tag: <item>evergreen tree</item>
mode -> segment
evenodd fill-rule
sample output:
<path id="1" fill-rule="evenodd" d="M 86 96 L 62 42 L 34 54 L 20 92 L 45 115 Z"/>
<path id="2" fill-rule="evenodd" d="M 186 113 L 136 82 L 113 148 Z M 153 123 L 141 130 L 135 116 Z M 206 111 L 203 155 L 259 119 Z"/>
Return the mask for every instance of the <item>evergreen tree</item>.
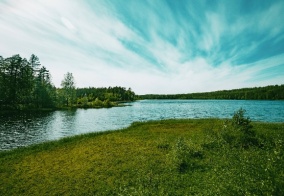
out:
<path id="1" fill-rule="evenodd" d="M 50 75 L 49 71 L 44 67 L 43 67 L 38 70 L 38 74 L 36 76 L 35 80 L 34 97 L 36 105 L 38 108 L 45 107 L 53 107 L 55 106 L 56 98 L 56 88 L 51 84 Z"/>
<path id="2" fill-rule="evenodd" d="M 1 100 L 6 104 L 16 107 L 17 104 L 26 104 L 30 101 L 29 99 L 30 95 L 33 85 L 33 80 L 32 75 L 33 71 L 28 61 L 24 58 L 24 59 L 19 56 L 21 55 L 15 55 L 13 56 L 5 59 L 1 58 L 1 69 L 0 67 L 1 77 Z"/>

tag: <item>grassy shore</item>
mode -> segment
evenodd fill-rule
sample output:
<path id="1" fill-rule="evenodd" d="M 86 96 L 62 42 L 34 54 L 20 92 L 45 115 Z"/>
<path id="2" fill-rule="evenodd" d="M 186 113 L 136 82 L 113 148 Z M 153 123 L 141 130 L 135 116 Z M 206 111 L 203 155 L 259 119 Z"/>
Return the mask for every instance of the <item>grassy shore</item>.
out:
<path id="1" fill-rule="evenodd" d="M 200 119 L 198 120 L 171 120 L 136 123 L 126 129 L 108 132 L 88 134 L 60 140 L 0 153 L 0 195 L 191 195 L 195 194 L 208 195 L 284 195 L 284 123 L 262 123 L 256 122 L 252 123 L 255 134 L 248 144 L 240 143 L 235 132 L 227 128 L 228 123 L 220 119 Z"/>

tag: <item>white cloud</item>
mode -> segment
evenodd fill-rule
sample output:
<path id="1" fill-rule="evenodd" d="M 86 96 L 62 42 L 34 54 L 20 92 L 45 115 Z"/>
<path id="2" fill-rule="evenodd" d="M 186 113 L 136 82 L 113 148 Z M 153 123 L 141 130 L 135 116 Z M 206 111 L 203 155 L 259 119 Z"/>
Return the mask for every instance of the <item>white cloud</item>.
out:
<path id="1" fill-rule="evenodd" d="M 68 29 L 74 31 L 72 30 L 76 30 L 76 29 L 72 23 L 67 19 L 65 17 L 61 17 L 61 20 L 62 22 Z"/>
<path id="2" fill-rule="evenodd" d="M 118 85 L 132 88 L 137 94 L 152 93 L 182 93 L 237 88 L 261 84 L 270 84 L 282 82 L 281 77 L 271 78 L 261 82 L 252 81 L 252 78 L 259 78 L 257 74 L 266 69 L 279 65 L 283 60 L 282 56 L 275 57 L 254 63 L 237 65 L 233 62 L 243 59 L 254 52 L 266 40 L 271 36 L 280 35 L 284 26 L 279 23 L 280 19 L 273 23 L 281 9 L 274 5 L 264 12 L 254 15 L 252 20 L 247 20 L 247 16 L 239 16 L 231 25 L 223 18 L 227 13 L 222 6 L 216 12 L 205 10 L 199 18 L 200 10 L 192 10 L 193 5 L 186 7 L 189 16 L 183 15 L 175 15 L 169 6 L 164 5 L 163 1 L 144 3 L 140 11 L 133 9 L 129 10 L 131 16 L 135 16 L 142 20 L 140 24 L 132 23 L 122 20 L 116 10 L 106 6 L 107 2 L 93 1 L 91 7 L 86 1 L 48 0 L 30 1 L 18 0 L 0 1 L 0 23 L 1 27 L 0 36 L 0 55 L 8 57 L 18 53 L 27 58 L 34 53 L 40 58 L 41 63 L 49 69 L 53 77 L 54 85 L 59 86 L 64 74 L 68 71 L 73 73 L 78 87 L 99 86 L 114 86 Z M 258 42 L 247 43 L 246 37 L 242 40 L 243 33 L 249 30 L 252 32 L 257 31 L 262 33 L 268 31 L 268 35 Z M 222 50 L 221 46 L 224 36 L 235 44 L 226 51 Z M 135 51 L 125 45 L 123 41 L 137 46 L 141 51 Z M 144 29 L 146 35 L 138 31 L 135 25 L 145 24 Z M 263 19 L 263 26 L 256 22 L 259 19 Z M 132 2 L 128 7 L 135 8 L 136 3 Z M 157 7 L 148 7 L 150 3 Z M 276 4 L 282 8 L 283 4 Z M 279 37 L 274 41 L 283 39 Z M 201 51 L 208 54 L 202 55 Z M 215 61 L 220 61 L 216 66 Z M 264 17 L 269 14 L 269 18 Z"/>

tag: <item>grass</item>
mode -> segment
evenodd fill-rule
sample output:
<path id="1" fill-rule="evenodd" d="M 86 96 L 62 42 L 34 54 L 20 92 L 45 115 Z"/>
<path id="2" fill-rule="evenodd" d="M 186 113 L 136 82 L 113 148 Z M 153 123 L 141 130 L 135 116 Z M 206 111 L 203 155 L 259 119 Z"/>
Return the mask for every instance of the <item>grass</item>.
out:
<path id="1" fill-rule="evenodd" d="M 0 153 L 0 195 L 195 195 L 284 195 L 284 123 L 264 123 L 256 122 L 252 123 L 258 141 L 257 145 L 245 146 L 232 144 L 226 140 L 228 130 L 224 130 L 224 120 L 218 119 L 200 119 L 196 120 L 176 120 L 154 121 L 133 124 L 128 128 L 121 130 L 83 135 Z"/>

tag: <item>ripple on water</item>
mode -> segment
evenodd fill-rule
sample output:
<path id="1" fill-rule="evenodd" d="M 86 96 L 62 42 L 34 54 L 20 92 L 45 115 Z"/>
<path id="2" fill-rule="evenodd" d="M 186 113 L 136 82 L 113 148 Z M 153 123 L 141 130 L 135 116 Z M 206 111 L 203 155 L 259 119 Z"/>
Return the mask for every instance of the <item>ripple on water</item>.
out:
<path id="1" fill-rule="evenodd" d="M 135 121 L 143 121 L 169 119 L 192 118 L 230 118 L 237 109 L 242 108 L 247 110 L 247 114 L 252 120 L 274 122 L 284 122 L 284 101 L 248 101 L 226 100 L 144 100 L 132 103 L 132 106 L 126 107 L 121 107 L 106 109 L 80 109 L 69 111 L 58 111 L 42 113 L 16 114 L 3 116 L 0 120 L 0 150 L 5 150 L 42 142 L 50 140 L 55 140 L 64 137 L 86 133 L 125 128 Z"/>

